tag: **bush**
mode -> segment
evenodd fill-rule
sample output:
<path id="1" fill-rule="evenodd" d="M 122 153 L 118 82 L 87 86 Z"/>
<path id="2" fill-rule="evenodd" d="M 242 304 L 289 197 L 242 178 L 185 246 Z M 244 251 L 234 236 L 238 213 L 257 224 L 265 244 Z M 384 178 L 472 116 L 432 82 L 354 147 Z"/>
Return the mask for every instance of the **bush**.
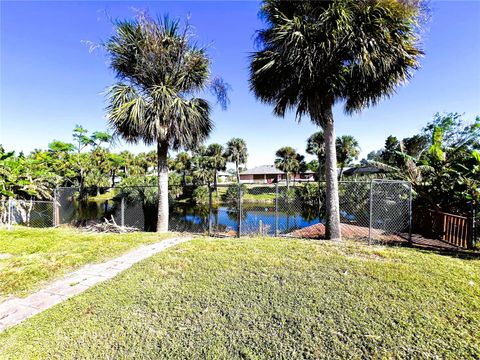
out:
<path id="1" fill-rule="evenodd" d="M 290 189 L 285 189 L 285 191 L 280 194 L 280 200 L 289 203 L 295 201 L 297 198 L 296 194 L 296 190 L 293 188 L 288 188 Z"/>
<path id="2" fill-rule="evenodd" d="M 204 205 L 209 203 L 209 190 L 207 186 L 199 186 L 193 191 L 193 195 L 192 197 L 195 204 L 200 204 Z"/>
<path id="3" fill-rule="evenodd" d="M 324 190 L 325 189 L 319 189 L 319 184 L 317 183 L 306 183 L 305 185 L 298 188 L 298 195 L 303 204 L 310 205 L 318 205 L 319 203 L 319 198 L 322 194 Z"/>
<path id="4" fill-rule="evenodd" d="M 239 185 L 237 184 L 233 184 L 228 186 L 227 190 L 224 196 L 225 201 L 230 203 L 234 203 L 238 202 L 238 195 Z M 244 193 L 248 190 L 245 184 L 241 184 L 240 186 L 242 193 Z"/>

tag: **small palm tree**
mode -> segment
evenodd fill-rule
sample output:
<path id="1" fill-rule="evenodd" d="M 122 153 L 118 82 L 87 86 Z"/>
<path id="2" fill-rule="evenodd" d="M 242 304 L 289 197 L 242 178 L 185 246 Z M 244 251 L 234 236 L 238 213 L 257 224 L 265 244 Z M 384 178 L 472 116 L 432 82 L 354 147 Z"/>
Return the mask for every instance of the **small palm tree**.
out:
<path id="1" fill-rule="evenodd" d="M 217 189 L 218 181 L 218 171 L 226 170 L 226 159 L 224 155 L 224 150 L 222 145 L 218 144 L 210 144 L 207 148 L 206 153 L 209 163 L 210 167 L 214 170 L 214 186 L 216 194 L 218 200 L 218 187 Z"/>
<path id="2" fill-rule="evenodd" d="M 174 170 L 182 174 L 182 185 L 186 187 L 186 180 L 187 172 L 191 170 L 191 158 L 188 152 L 181 152 L 177 154 L 177 155 L 174 162 Z"/>
<path id="3" fill-rule="evenodd" d="M 307 144 L 306 151 L 308 154 L 316 156 L 318 161 L 318 181 L 321 181 L 322 175 L 322 169 L 324 168 L 325 160 L 325 140 L 323 131 L 318 131 L 311 135 L 307 140 Z"/>
<path id="4" fill-rule="evenodd" d="M 423 53 L 418 47 L 417 32 L 423 1 L 340 0 L 322 1 L 312 0 L 298 1 L 264 0 L 261 13 L 268 27 L 258 33 L 259 51 L 253 54 L 250 69 L 251 89 L 260 100 L 274 106 L 274 114 L 283 117 L 290 110 L 296 110 L 297 121 L 307 114 L 313 122 L 324 130 L 325 142 L 327 201 L 326 237 L 334 239 L 341 239 L 333 110 L 334 103 L 344 102 L 347 113 L 353 113 L 371 105 L 375 105 L 379 100 L 392 94 L 396 86 L 407 81 L 415 69 L 419 66 L 418 59 Z"/>
<path id="5" fill-rule="evenodd" d="M 340 181 L 343 177 L 343 173 L 345 166 L 348 166 L 352 161 L 357 159 L 360 154 L 360 148 L 357 140 L 353 136 L 347 135 L 336 138 L 336 144 L 337 162 L 340 166 L 339 179 Z"/>
<path id="6" fill-rule="evenodd" d="M 233 138 L 227 142 L 227 146 L 225 154 L 227 161 L 235 163 L 235 168 L 237 180 L 237 183 L 240 183 L 240 177 L 239 166 L 242 164 L 246 164 L 248 155 L 247 148 L 245 140 L 238 138 Z"/>
<path id="7" fill-rule="evenodd" d="M 120 21 L 116 23 L 116 33 L 105 43 L 105 48 L 110 57 L 112 67 L 120 81 L 109 89 L 108 119 L 116 134 L 132 144 L 142 141 L 148 145 L 155 144 L 157 155 L 158 214 L 157 231 L 162 232 L 168 231 L 169 206 L 168 201 L 168 170 L 167 155 L 169 149 L 191 148 L 203 142 L 211 132 L 213 126 L 210 116 L 210 106 L 207 101 L 196 96 L 210 85 L 221 101 L 225 100 L 223 83 L 212 81 L 209 75 L 210 62 L 205 49 L 198 47 L 191 42 L 191 28 L 182 29 L 178 21 L 172 21 L 167 18 L 163 21 L 156 21 L 142 15 L 132 21 Z"/>
<path id="8" fill-rule="evenodd" d="M 275 165 L 279 170 L 283 171 L 286 175 L 286 180 L 287 190 L 289 189 L 289 185 L 290 173 L 295 172 L 299 168 L 298 155 L 296 151 L 292 147 L 283 147 L 279 149 L 276 153 Z"/>

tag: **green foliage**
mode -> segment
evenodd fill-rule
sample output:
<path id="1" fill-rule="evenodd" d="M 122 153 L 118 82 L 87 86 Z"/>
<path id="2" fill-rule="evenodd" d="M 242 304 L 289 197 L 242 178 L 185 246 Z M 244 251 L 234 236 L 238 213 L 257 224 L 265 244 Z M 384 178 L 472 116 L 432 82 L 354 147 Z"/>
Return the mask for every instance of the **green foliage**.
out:
<path id="1" fill-rule="evenodd" d="M 238 203 L 239 195 L 239 189 L 241 190 L 242 194 L 242 196 L 247 193 L 247 186 L 244 184 L 239 184 L 241 185 L 236 184 L 232 184 L 227 187 L 227 190 L 224 196 L 224 202 L 234 204 Z"/>
<path id="2" fill-rule="evenodd" d="M 110 103 L 108 107 L 108 119 L 118 135 L 130 142 L 142 141 L 148 144 L 162 143 L 173 149 L 190 148 L 203 142 L 214 127 L 210 118 L 210 106 L 206 100 L 193 96 L 208 85 L 210 63 L 205 49 L 195 45 L 190 38 L 191 27 L 182 29 L 178 21 L 172 21 L 167 18 L 160 22 L 144 15 L 135 20 L 129 21 L 117 21 L 116 32 L 105 44 L 105 48 L 110 58 L 112 67 L 121 81 L 112 86 L 108 92 Z"/>
<path id="3" fill-rule="evenodd" d="M 387 138 L 387 145 L 392 144 L 383 150 L 382 157 L 387 163 L 371 162 L 372 164 L 389 171 L 393 177 L 410 181 L 417 195 L 416 201 L 417 205 L 456 213 L 469 214 L 471 210 L 471 202 L 480 204 L 480 168 L 478 164 L 478 153 L 480 137 L 480 117 L 469 123 L 456 113 L 448 113 L 443 115 L 436 114 L 433 121 L 427 124 L 422 134 L 405 139 L 401 142 L 392 137 Z M 421 138 L 430 134 L 430 140 L 423 145 L 424 149 L 418 152 L 417 157 L 403 145 L 405 140 L 417 138 L 418 143 L 422 143 Z"/>
<path id="4" fill-rule="evenodd" d="M 227 161 L 235 164 L 235 167 L 237 179 L 238 184 L 240 181 L 240 165 L 246 164 L 248 156 L 247 146 L 245 140 L 238 138 L 233 138 L 227 142 L 226 150 L 224 155 Z"/>
<path id="5" fill-rule="evenodd" d="M 322 196 L 325 190 L 324 186 L 320 187 L 319 183 L 307 183 L 299 187 L 297 187 L 297 191 L 302 203 L 309 206 L 314 206 L 319 204 L 319 200 Z"/>
<path id="6" fill-rule="evenodd" d="M 337 138 L 336 141 L 336 146 L 337 162 L 340 168 L 340 172 L 339 177 L 341 179 L 343 175 L 343 169 L 347 166 L 349 166 L 352 161 L 358 159 L 360 152 L 360 148 L 357 140 L 352 136 L 348 135 L 344 135 Z"/>
<path id="7" fill-rule="evenodd" d="M 332 104 L 343 99 L 346 111 L 352 112 L 377 103 L 381 98 L 391 95 L 397 85 L 406 81 L 411 77 L 413 70 L 417 69 L 422 52 L 419 48 L 419 38 L 416 32 L 421 10 L 418 2 L 381 1 L 372 6 L 369 2 L 352 0 L 340 1 L 312 1 L 290 2 L 278 0 L 264 0 L 261 13 L 267 24 L 267 28 L 258 32 L 258 40 L 261 49 L 253 55 L 250 69 L 251 73 L 251 87 L 257 97 L 265 102 L 274 104 L 274 113 L 282 117 L 288 109 L 295 109 L 298 120 L 303 115 L 308 114 L 316 124 L 324 125 L 316 109 L 324 102 Z"/>
<path id="8" fill-rule="evenodd" d="M 209 203 L 209 188 L 206 186 L 199 186 L 193 191 L 193 195 L 192 198 L 195 204 L 201 205 L 205 205 Z"/>

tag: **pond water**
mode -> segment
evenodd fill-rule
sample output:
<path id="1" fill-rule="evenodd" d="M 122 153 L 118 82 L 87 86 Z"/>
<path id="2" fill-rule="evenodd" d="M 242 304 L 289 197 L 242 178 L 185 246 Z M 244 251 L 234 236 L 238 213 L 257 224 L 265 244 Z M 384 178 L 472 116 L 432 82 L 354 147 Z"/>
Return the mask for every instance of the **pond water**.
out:
<path id="1" fill-rule="evenodd" d="M 320 221 L 317 211 L 310 209 L 303 209 L 293 206 L 279 206 L 279 210 L 275 213 L 275 207 L 268 204 L 261 204 L 249 203 L 242 206 L 241 226 L 242 234 L 257 233 L 262 232 L 263 234 L 274 235 L 276 227 L 279 233 L 286 233 L 315 224 Z M 113 217 L 117 223 L 121 224 L 121 217 L 120 204 L 110 201 L 80 203 L 76 201 L 69 204 L 64 204 L 61 208 L 61 215 L 62 223 L 82 224 L 90 220 L 95 220 Z M 170 209 L 170 231 L 208 232 L 209 214 L 208 207 L 181 203 L 175 203 Z M 236 232 L 238 228 L 238 213 L 236 208 L 222 205 L 212 209 L 212 231 L 217 232 Z M 141 205 L 130 205 L 125 205 L 124 224 L 144 230 L 153 230 L 156 226 L 151 222 L 155 220 L 155 207 L 151 210 L 143 209 Z M 145 217 L 145 212 L 149 213 Z"/>
<path id="2" fill-rule="evenodd" d="M 307 213 L 293 209 L 280 209 L 276 214 L 274 207 L 265 206 L 264 204 L 249 204 L 242 207 L 241 226 L 242 234 L 256 234 L 262 232 L 263 234 L 274 235 L 276 227 L 279 233 L 287 233 L 297 229 L 306 227 L 320 222 L 319 217 L 315 217 L 312 213 Z M 238 213 L 235 209 L 224 206 L 212 209 L 212 230 L 215 232 L 236 232 L 238 229 Z M 174 213 L 171 216 L 174 221 L 189 223 L 200 228 L 208 229 L 208 208 L 204 214 L 198 209 L 190 208 L 191 212 L 181 215 Z"/>

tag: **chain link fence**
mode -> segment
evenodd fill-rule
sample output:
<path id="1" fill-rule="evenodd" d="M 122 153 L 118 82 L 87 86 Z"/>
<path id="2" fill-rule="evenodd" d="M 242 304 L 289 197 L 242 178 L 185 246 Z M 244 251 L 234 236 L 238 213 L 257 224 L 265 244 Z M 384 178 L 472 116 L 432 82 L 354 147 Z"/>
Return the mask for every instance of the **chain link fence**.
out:
<path id="1" fill-rule="evenodd" d="M 282 182 L 271 184 L 246 183 L 219 185 L 216 189 L 205 186 L 189 186 L 173 185 L 169 187 L 169 230 L 179 232 L 207 233 L 216 236 L 281 236 L 311 238 L 321 238 L 325 236 L 326 203 L 326 184 L 322 182 Z M 64 225 L 83 227 L 105 221 L 113 222 L 118 225 L 136 228 L 141 231 L 155 231 L 157 219 L 157 189 L 153 187 L 117 187 L 88 189 L 81 191 L 77 188 L 60 188 L 55 191 L 54 201 L 19 201 L 13 200 L 0 202 L 0 224 L 8 225 L 17 224 L 35 227 L 44 227 Z M 411 231 L 411 187 L 409 183 L 400 181 L 376 180 L 367 182 L 339 181 L 340 214 L 342 235 L 346 238 L 361 238 L 380 241 L 408 239 Z"/>
<path id="2" fill-rule="evenodd" d="M 8 199 L 0 201 L 0 227 L 5 227 L 10 228 L 15 225 L 19 225 L 37 228 L 46 228 L 55 226 L 54 211 L 54 201 L 24 200 Z"/>
<path id="3" fill-rule="evenodd" d="M 268 184 L 236 184 L 219 187 L 220 196 L 215 196 L 216 192 L 212 190 L 212 208 L 209 227 L 210 234 L 225 236 L 230 235 L 243 236 L 247 235 L 300 237 L 307 238 L 321 238 L 325 236 L 326 202 L 326 184 L 322 182 L 287 183 Z M 411 201 L 411 186 L 408 182 L 379 180 L 366 182 L 339 182 L 339 199 L 342 237 L 369 239 L 375 241 L 402 241 L 410 237 Z"/>

